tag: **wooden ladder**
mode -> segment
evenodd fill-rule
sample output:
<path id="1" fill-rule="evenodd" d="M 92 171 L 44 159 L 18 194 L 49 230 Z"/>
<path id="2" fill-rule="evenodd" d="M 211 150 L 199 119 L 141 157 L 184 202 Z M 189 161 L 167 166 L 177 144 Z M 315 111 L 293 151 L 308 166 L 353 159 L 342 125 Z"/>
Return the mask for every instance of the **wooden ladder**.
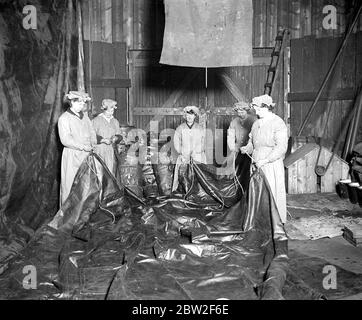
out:
<path id="1" fill-rule="evenodd" d="M 275 39 L 275 45 L 272 52 L 271 56 L 271 60 L 267 73 L 267 78 L 266 82 L 264 86 L 264 94 L 266 94 L 271 95 L 273 88 L 274 83 L 278 76 L 279 72 L 279 63 L 280 59 L 283 55 L 284 49 L 287 43 L 287 39 L 289 36 L 289 31 L 286 29 L 279 29 L 278 33 Z"/>

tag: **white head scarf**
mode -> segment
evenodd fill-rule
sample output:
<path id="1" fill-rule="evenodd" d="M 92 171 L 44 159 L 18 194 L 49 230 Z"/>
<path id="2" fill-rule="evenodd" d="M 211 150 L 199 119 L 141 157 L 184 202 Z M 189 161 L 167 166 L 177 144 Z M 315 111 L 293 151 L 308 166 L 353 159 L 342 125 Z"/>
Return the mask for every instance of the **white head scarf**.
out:
<path id="1" fill-rule="evenodd" d="M 66 98 L 70 100 L 79 99 L 85 101 L 90 101 L 91 99 L 87 92 L 80 91 L 70 91 L 68 92 L 70 93 L 66 94 Z"/>
<path id="2" fill-rule="evenodd" d="M 275 103 L 273 103 L 272 97 L 268 96 L 270 95 L 265 94 L 265 95 L 254 97 L 252 100 L 252 105 L 258 105 L 256 106 L 261 107 L 263 103 L 264 104 L 268 106 L 274 107 L 275 105 Z"/>
<path id="3" fill-rule="evenodd" d="M 186 106 L 183 110 L 183 114 L 185 118 L 187 112 L 188 113 L 194 113 L 194 114 L 199 116 L 200 115 L 200 111 L 198 107 L 194 106 Z"/>

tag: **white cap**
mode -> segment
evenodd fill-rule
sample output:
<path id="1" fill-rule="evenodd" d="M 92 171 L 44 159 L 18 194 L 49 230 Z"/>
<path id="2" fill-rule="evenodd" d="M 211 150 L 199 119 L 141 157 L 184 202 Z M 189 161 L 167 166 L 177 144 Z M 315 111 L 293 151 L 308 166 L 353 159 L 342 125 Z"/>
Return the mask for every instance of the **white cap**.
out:
<path id="1" fill-rule="evenodd" d="M 90 101 L 91 99 L 87 92 L 80 91 L 70 91 L 68 92 L 70 93 L 66 94 L 66 98 L 68 98 L 70 100 L 79 99 L 85 101 Z"/>
<path id="2" fill-rule="evenodd" d="M 198 107 L 194 106 L 186 106 L 183 110 L 184 113 L 192 113 L 196 115 L 200 115 L 200 111 Z"/>
<path id="3" fill-rule="evenodd" d="M 270 98 L 270 96 L 266 94 L 261 96 L 255 97 L 252 100 L 252 104 L 261 107 L 262 105 L 263 104 L 274 107 L 275 106 L 275 102 L 274 104 L 271 96 Z"/>
<path id="4" fill-rule="evenodd" d="M 102 102 L 102 109 L 106 109 L 112 107 L 115 109 L 117 109 L 117 101 L 110 99 L 103 99 Z"/>

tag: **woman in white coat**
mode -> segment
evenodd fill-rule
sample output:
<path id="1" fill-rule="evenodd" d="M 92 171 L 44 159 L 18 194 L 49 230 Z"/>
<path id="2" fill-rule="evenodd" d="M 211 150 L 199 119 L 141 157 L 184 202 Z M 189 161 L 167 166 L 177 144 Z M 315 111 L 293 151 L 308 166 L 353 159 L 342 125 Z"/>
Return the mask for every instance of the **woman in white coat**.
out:
<path id="1" fill-rule="evenodd" d="M 179 154 L 176 164 L 175 169 L 172 191 L 176 190 L 178 186 L 178 179 L 180 166 L 188 164 L 192 160 L 199 163 L 206 163 L 205 144 L 205 129 L 199 124 L 195 122 L 196 116 L 200 115 L 199 109 L 195 106 L 186 106 L 183 111 L 183 115 L 185 122 L 178 126 L 176 129 L 173 140 L 175 149 Z"/>
<path id="2" fill-rule="evenodd" d="M 58 121 L 58 128 L 60 139 L 64 147 L 62 155 L 61 168 L 60 204 L 62 206 L 70 193 L 73 182 L 77 172 L 82 163 L 97 142 L 96 139 L 96 135 L 93 129 L 92 124 L 87 114 L 83 112 L 86 102 L 91 100 L 87 93 L 78 91 L 70 91 L 66 96 L 70 103 L 70 108 L 61 115 Z"/>
<path id="3" fill-rule="evenodd" d="M 103 112 L 93 119 L 92 123 L 97 136 L 97 145 L 95 151 L 104 161 L 110 171 L 114 176 L 116 168 L 114 150 L 112 144 L 116 143 L 120 139 L 121 135 L 121 131 L 120 126 L 118 120 L 114 118 L 113 114 L 117 106 L 116 107 L 117 102 L 111 99 L 103 99 L 101 108 Z"/>
<path id="4" fill-rule="evenodd" d="M 287 213 L 286 202 L 286 196 L 284 168 L 283 160 L 284 160 L 288 145 L 288 136 L 287 127 L 283 120 L 272 112 L 275 105 L 269 95 L 263 95 L 252 99 L 252 104 L 259 118 L 253 125 L 250 134 L 250 139 L 247 145 L 240 148 L 241 153 L 251 153 L 256 166 L 262 170 L 265 175 L 276 203 L 282 223 L 286 222 Z"/>

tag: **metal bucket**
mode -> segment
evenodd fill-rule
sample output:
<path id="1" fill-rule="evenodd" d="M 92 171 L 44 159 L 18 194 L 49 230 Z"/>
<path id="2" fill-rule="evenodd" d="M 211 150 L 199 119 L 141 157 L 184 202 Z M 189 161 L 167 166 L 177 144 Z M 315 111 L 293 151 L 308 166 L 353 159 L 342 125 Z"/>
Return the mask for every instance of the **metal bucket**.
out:
<path id="1" fill-rule="evenodd" d="M 357 204 L 358 202 L 358 195 L 357 191 L 359 186 L 360 186 L 359 183 L 353 182 L 348 184 L 348 191 L 350 202 L 353 204 Z"/>
<path id="2" fill-rule="evenodd" d="M 344 199 L 348 199 L 349 197 L 348 191 L 348 187 L 347 185 L 352 182 L 350 179 L 344 179 L 339 181 L 336 186 L 336 191 L 340 198 Z"/>
<path id="3" fill-rule="evenodd" d="M 358 202 L 360 207 L 362 207 L 362 186 L 359 186 L 357 189 Z"/>

